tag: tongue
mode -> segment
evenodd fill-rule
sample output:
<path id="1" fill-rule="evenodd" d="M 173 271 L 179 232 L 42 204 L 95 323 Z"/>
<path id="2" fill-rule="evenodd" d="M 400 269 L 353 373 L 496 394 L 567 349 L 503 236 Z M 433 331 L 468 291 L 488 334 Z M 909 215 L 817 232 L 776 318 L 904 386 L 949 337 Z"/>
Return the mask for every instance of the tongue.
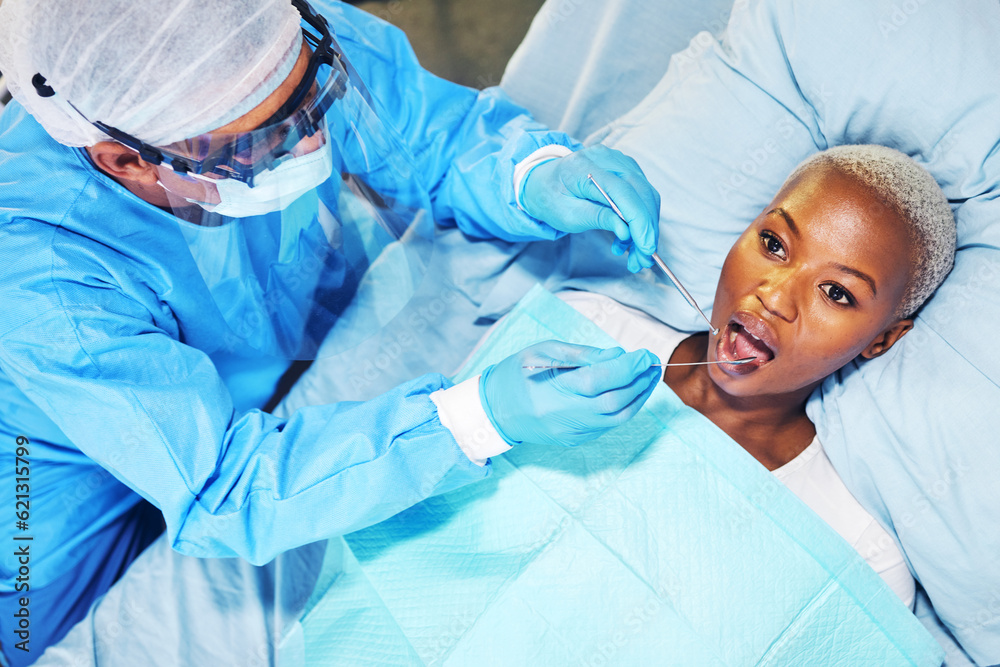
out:
<path id="1" fill-rule="evenodd" d="M 760 360 L 767 361 L 773 358 L 773 353 L 763 342 L 751 337 L 741 326 L 738 330 L 734 345 L 737 358 L 754 357 Z"/>

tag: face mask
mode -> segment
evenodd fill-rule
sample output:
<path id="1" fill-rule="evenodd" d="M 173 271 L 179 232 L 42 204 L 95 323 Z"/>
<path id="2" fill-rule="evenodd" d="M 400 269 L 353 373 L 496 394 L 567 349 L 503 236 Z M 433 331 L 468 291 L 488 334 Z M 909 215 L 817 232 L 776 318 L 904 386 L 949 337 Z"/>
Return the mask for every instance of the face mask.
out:
<path id="1" fill-rule="evenodd" d="M 325 143 L 322 147 L 308 154 L 286 160 L 274 169 L 263 172 L 256 176 L 253 188 L 235 179 L 211 179 L 195 174 L 190 175 L 215 185 L 220 198 L 220 203 L 213 204 L 185 198 L 188 202 L 199 205 L 206 210 L 223 216 L 239 218 L 261 215 L 281 210 L 306 193 L 316 188 L 331 176 L 333 164 L 330 143 Z M 161 181 L 156 182 L 167 189 Z"/>

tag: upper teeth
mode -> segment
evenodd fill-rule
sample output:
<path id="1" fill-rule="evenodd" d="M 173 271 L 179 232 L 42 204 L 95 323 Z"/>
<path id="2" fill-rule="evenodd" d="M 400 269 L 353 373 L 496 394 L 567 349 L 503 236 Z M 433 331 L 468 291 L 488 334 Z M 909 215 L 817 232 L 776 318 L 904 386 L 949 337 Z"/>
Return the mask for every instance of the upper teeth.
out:
<path id="1" fill-rule="evenodd" d="M 747 334 L 754 338 L 756 340 L 760 341 L 760 338 L 756 336 L 747 330 L 745 330 Z"/>

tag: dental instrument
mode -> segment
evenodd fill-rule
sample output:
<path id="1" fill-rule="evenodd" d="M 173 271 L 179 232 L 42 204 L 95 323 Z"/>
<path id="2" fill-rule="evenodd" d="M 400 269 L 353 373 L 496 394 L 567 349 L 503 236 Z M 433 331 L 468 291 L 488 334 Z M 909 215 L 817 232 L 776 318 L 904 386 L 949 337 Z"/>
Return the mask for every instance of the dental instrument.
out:
<path id="1" fill-rule="evenodd" d="M 650 367 L 692 366 L 697 365 L 717 364 L 742 365 L 756 360 L 756 357 L 746 357 L 730 361 L 712 361 L 690 362 L 668 363 L 651 364 Z M 523 369 L 532 370 L 554 369 L 563 370 L 568 370 L 581 368 L 581 365 L 531 365 L 522 367 Z"/>
<path id="2" fill-rule="evenodd" d="M 663 271 L 689 304 L 702 316 L 709 325 L 709 329 L 713 335 L 719 334 L 719 329 L 713 326 L 709 319 L 698 305 L 696 301 L 662 260 L 655 251 L 651 256 L 656 265 Z M 589 173 L 588 178 L 598 190 L 618 217 L 624 222 L 628 222 L 624 217 L 620 210 L 605 191 Z"/>

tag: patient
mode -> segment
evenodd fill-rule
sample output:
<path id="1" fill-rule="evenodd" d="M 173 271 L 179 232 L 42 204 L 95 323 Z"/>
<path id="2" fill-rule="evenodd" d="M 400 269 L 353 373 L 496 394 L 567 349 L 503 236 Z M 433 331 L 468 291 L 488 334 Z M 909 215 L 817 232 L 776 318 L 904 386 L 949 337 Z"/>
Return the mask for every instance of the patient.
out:
<path id="1" fill-rule="evenodd" d="M 752 356 L 756 360 L 745 365 L 715 364 L 666 368 L 664 382 L 688 405 L 698 410 L 764 465 L 856 548 L 908 606 L 913 604 L 914 581 L 894 540 L 850 494 L 825 454 L 805 410 L 806 399 L 825 378 L 855 358 L 869 359 L 884 354 L 914 326 L 912 316 L 943 280 L 953 265 L 956 239 L 955 221 L 943 193 L 930 175 L 904 154 L 881 146 L 845 146 L 827 150 L 808 159 L 794 171 L 772 201 L 734 244 L 723 266 L 712 310 L 712 323 L 721 333 L 688 335 L 600 295 L 567 291 L 558 296 L 613 335 L 627 349 L 645 347 L 673 363 L 733 360 Z"/>

